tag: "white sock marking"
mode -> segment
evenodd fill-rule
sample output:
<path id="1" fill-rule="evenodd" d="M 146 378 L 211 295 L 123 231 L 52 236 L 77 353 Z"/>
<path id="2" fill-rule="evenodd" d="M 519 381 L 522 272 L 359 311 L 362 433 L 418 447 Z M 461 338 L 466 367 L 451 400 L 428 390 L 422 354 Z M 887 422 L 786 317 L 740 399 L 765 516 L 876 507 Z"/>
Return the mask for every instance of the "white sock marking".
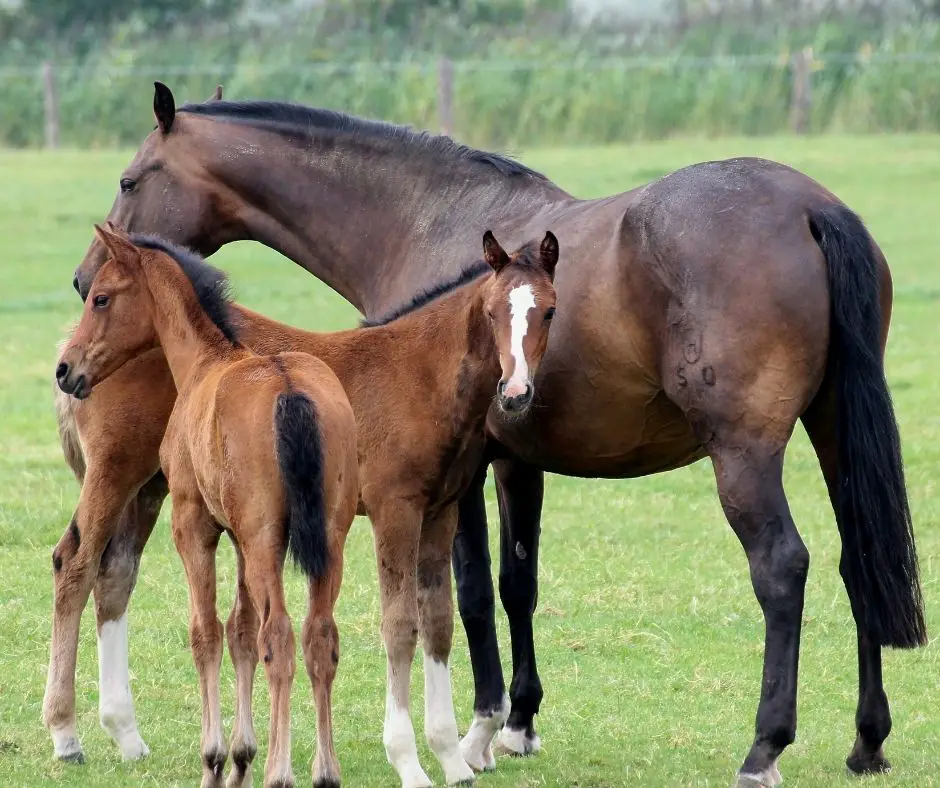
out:
<path id="1" fill-rule="evenodd" d="M 389 665 L 385 721 L 384 725 L 383 740 L 388 760 L 395 769 L 402 782 L 402 788 L 426 788 L 433 785 L 424 772 L 418 759 L 414 730 L 407 709 L 399 706 L 394 699 L 392 691 L 393 674 Z"/>
<path id="2" fill-rule="evenodd" d="M 514 385 L 524 388 L 528 382 L 528 370 L 524 352 L 523 341 L 528 329 L 528 313 L 536 304 L 531 285 L 526 284 L 515 288 L 509 293 L 509 298 L 511 318 L 511 339 L 510 350 L 515 363 L 513 372 L 506 387 L 511 389 Z"/>
<path id="3" fill-rule="evenodd" d="M 500 730 L 508 717 L 510 710 L 510 703 L 508 695 L 504 695 L 502 706 L 500 710 L 488 715 L 475 714 L 469 730 L 460 745 L 461 752 L 466 762 L 476 771 L 486 771 L 495 769 L 496 765 L 492 747 L 494 737 Z"/>
<path id="4" fill-rule="evenodd" d="M 119 746 L 125 759 L 134 760 L 145 756 L 150 752 L 138 733 L 129 681 L 128 644 L 128 625 L 126 611 L 120 618 L 103 624 L 98 635 L 99 679 L 99 717 L 102 725 Z"/>
<path id="5" fill-rule="evenodd" d="M 425 688 L 425 731 L 428 744 L 438 759 L 445 773 L 445 782 L 450 785 L 473 779 L 473 770 L 466 763 L 460 751 L 456 719 L 453 705 L 450 672 L 448 665 L 437 660 L 425 653 L 424 658 Z"/>

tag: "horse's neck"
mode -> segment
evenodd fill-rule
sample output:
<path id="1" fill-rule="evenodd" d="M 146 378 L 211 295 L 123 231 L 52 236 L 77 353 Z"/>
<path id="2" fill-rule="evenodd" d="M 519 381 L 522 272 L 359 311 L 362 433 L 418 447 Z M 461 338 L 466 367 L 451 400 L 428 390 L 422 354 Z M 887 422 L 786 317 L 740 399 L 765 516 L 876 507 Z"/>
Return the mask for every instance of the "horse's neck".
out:
<path id="1" fill-rule="evenodd" d="M 238 211 L 244 236 L 275 249 L 311 272 L 371 318 L 408 301 L 416 291 L 434 284 L 478 258 L 482 232 L 498 216 L 497 226 L 511 226 L 549 202 L 568 197 L 557 186 L 529 175 L 506 176 L 485 163 L 460 161 L 448 162 L 422 152 L 343 149 L 341 139 L 332 148 L 302 147 L 286 139 L 267 137 L 264 145 L 243 145 L 207 154 L 209 171 L 244 203 Z"/>
<path id="2" fill-rule="evenodd" d="M 213 363 L 224 361 L 240 352 L 225 336 L 205 313 L 184 273 L 173 263 L 153 260 L 144 267 L 147 284 L 151 297 L 154 326 L 177 389 L 181 394 L 190 386 L 204 376 Z"/>

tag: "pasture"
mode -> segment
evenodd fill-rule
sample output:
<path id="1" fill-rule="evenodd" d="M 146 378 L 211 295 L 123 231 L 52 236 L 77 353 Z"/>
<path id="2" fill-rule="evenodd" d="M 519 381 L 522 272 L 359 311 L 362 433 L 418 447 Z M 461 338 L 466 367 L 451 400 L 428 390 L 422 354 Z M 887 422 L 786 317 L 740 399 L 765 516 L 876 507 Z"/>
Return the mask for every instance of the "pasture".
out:
<path id="1" fill-rule="evenodd" d="M 545 749 L 532 760 L 499 759 L 497 773 L 479 778 L 480 786 L 725 786 L 751 743 L 759 682 L 764 627 L 741 549 L 720 512 L 710 464 L 704 461 L 681 471 L 627 482 L 547 478 L 535 635 L 545 699 L 536 722 Z M 200 697 L 188 645 L 186 586 L 164 513 L 146 552 L 130 613 L 132 683 L 140 729 L 153 754 L 138 764 L 125 764 L 97 721 L 97 666 L 92 613 L 84 619 L 77 686 L 78 727 L 88 761 L 83 767 L 57 764 L 40 716 L 51 626 L 51 551 L 70 518 L 79 490 L 61 456 L 53 417 L 51 383 L 57 343 L 81 309 L 70 278 L 92 236 L 91 225 L 106 215 L 129 152 L 0 153 L 0 539 L 0 785 L 192 786 L 199 778 Z M 670 141 L 621 147 L 526 150 L 520 158 L 578 196 L 600 196 L 639 185 L 689 162 L 738 155 L 762 155 L 794 165 L 820 180 L 860 213 L 886 253 L 894 275 L 895 303 L 888 349 L 888 374 L 899 415 L 931 636 L 940 626 L 940 353 L 940 272 L 934 252 L 940 247 L 940 137 L 833 137 L 794 140 L 787 138 Z M 804 617 L 797 740 L 779 764 L 788 786 L 850 785 L 843 763 L 853 741 L 857 678 L 854 626 L 838 572 L 839 539 L 815 457 L 800 427 L 787 455 L 785 483 L 794 517 L 812 556 Z M 337 751 L 347 787 L 397 784 L 381 743 L 386 673 L 369 521 L 359 517 L 347 545 L 345 581 L 337 609 L 342 654 L 334 696 Z M 885 680 L 895 724 L 885 750 L 895 770 L 865 785 L 939 785 L 940 657 L 936 640 L 917 652 L 885 652 Z M 294 325 L 325 330 L 354 325 L 354 310 L 299 268 L 256 245 L 240 242 L 212 258 L 230 273 L 241 303 Z M 300 784 L 307 784 L 316 728 L 309 685 L 300 670 L 293 685 L 293 765 Z M 465 637 L 457 621 L 452 680 L 461 733 L 471 718 L 472 684 Z M 435 781 L 442 776 L 423 739 L 421 651 L 412 683 L 414 719 L 422 762 Z M 253 773 L 261 780 L 268 710 L 265 682 L 258 672 L 254 718 L 261 748 Z M 220 550 L 220 611 L 227 616 L 234 583 L 233 553 L 228 545 Z M 306 602 L 301 576 L 288 572 L 290 610 L 297 628 Z M 234 705 L 234 677 L 227 657 L 223 664 L 223 710 L 228 734 Z M 487 496 L 492 550 L 498 556 L 495 500 L 490 483 Z M 509 664 L 508 632 L 498 611 L 504 668 Z"/>

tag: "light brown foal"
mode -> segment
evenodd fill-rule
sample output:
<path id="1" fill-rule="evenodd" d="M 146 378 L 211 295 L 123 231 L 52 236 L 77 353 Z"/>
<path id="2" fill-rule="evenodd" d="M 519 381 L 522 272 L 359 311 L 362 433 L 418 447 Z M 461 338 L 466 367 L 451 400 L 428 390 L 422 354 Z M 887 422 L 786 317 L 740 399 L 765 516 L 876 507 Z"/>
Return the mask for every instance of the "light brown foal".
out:
<path id="1" fill-rule="evenodd" d="M 387 756 L 406 788 L 432 785 L 420 764 L 409 708 L 411 666 L 420 632 L 425 654 L 425 735 L 449 785 L 473 780 L 473 770 L 493 766 L 489 744 L 508 714 L 508 699 L 500 711 L 475 722 L 472 737 L 490 757 L 468 764 L 460 749 L 451 693 L 449 659 L 454 630 L 450 565 L 458 501 L 476 475 L 486 443 L 484 427 L 494 396 L 504 414 L 523 417 L 535 397 L 533 381 L 546 348 L 555 305 L 554 274 L 559 252 L 557 240 L 548 232 L 541 243 L 528 243 L 509 256 L 490 233 L 484 234 L 484 260 L 438 288 L 418 295 L 408 305 L 368 327 L 326 334 L 301 331 L 232 304 L 239 339 L 258 354 L 304 351 L 323 360 L 338 376 L 353 407 L 357 424 L 361 510 L 372 520 L 381 594 L 382 633 L 387 655 L 387 690 L 384 741 Z M 140 393 L 143 401 L 162 401 L 172 395 L 172 382 L 152 377 Z M 146 446 L 140 445 L 131 462 L 153 465 Z M 83 544 L 102 540 L 96 530 L 82 537 Z M 97 435 L 82 435 L 83 442 L 99 443 Z M 320 739 L 318 753 L 333 749 Z M 67 387 L 77 385 L 73 377 L 66 376 Z"/>
<path id="2" fill-rule="evenodd" d="M 290 694 L 295 668 L 295 641 L 283 591 L 282 569 L 288 551 L 309 579 L 310 608 L 302 632 L 302 647 L 318 713 L 318 746 L 313 772 L 317 786 L 339 785 L 339 770 L 332 742 L 330 692 L 338 659 L 338 635 L 332 612 L 340 588 L 344 542 L 356 512 L 358 495 L 356 427 L 352 409 L 338 378 L 322 361 L 301 352 L 259 356 L 240 343 L 224 275 L 198 258 L 151 239 L 133 239 L 96 226 L 111 257 L 96 276 L 80 322 L 61 357 L 56 374 L 61 389 L 81 399 L 127 361 L 159 345 L 165 354 L 178 394 L 159 453 L 173 501 L 171 530 L 189 583 L 191 646 L 201 685 L 203 712 L 202 732 L 203 788 L 220 788 L 227 754 L 220 709 L 219 673 L 222 656 L 222 625 L 217 616 L 215 556 L 220 536 L 226 530 L 236 547 L 238 588 L 226 631 L 237 682 L 236 720 L 232 740 L 233 769 L 227 782 L 230 788 L 251 784 L 250 766 L 257 749 L 251 714 L 252 685 L 259 654 L 263 660 L 271 698 L 269 746 L 264 782 L 265 786 L 292 786 L 290 718 Z"/>

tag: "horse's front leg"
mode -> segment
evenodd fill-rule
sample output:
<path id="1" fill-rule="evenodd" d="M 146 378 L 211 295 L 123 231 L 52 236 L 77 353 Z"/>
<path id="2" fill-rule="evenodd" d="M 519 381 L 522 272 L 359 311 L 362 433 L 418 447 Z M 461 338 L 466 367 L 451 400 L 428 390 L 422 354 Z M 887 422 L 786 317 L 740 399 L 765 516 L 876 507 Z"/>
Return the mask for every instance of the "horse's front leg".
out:
<path id="1" fill-rule="evenodd" d="M 543 694 L 541 682 L 537 672 L 533 624 L 538 595 L 538 552 L 543 491 L 543 473 L 536 467 L 515 459 L 499 459 L 493 463 L 501 522 L 500 597 L 509 621 L 512 651 L 513 675 L 509 692 L 511 708 L 507 722 L 499 735 L 499 747 L 515 755 L 528 755 L 540 750 L 540 739 L 534 728 L 534 716 L 538 713 Z"/>
<path id="2" fill-rule="evenodd" d="M 487 461 L 482 463 L 476 476 L 458 506 L 458 526 L 453 545 L 453 567 L 456 583 L 459 612 L 467 637 L 475 688 L 473 721 L 460 746 L 463 759 L 477 772 L 496 768 L 491 744 L 508 717 L 509 707 L 501 664 L 495 622 L 495 609 L 484 495 Z"/>
<path id="3" fill-rule="evenodd" d="M 122 512 L 136 490 L 133 468 L 126 464 L 121 468 L 104 467 L 101 463 L 90 462 L 85 476 L 78 506 L 70 523 L 53 552 L 54 605 L 50 658 L 43 707 L 43 719 L 52 737 L 57 759 L 83 763 L 84 756 L 78 739 L 75 718 L 75 677 L 80 620 L 96 578 L 105 549 L 118 531 Z M 145 752 L 125 751 L 125 757 L 138 757 Z"/>
<path id="4" fill-rule="evenodd" d="M 103 555 L 94 589 L 99 663 L 99 717 L 101 725 L 118 745 L 124 758 L 130 760 L 146 756 L 150 751 L 139 734 L 129 679 L 129 647 L 127 609 L 137 579 L 142 553 L 151 534 L 168 491 L 165 476 L 158 472 L 137 494 L 125 509 L 117 529 Z"/>

